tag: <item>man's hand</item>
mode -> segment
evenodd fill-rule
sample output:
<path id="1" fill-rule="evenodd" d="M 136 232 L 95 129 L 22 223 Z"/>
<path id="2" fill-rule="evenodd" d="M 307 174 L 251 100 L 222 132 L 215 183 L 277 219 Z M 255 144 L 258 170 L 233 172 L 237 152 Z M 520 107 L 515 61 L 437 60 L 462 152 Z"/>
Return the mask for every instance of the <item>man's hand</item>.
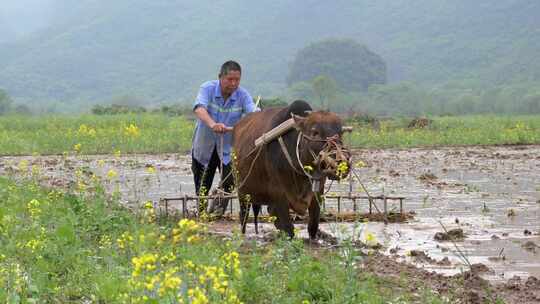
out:
<path id="1" fill-rule="evenodd" d="M 225 133 L 233 130 L 233 128 L 227 126 L 222 123 L 216 123 L 210 116 L 207 111 L 204 107 L 198 106 L 194 111 L 195 115 L 216 133 Z"/>
<path id="2" fill-rule="evenodd" d="M 225 133 L 229 131 L 232 131 L 232 127 L 228 127 L 222 123 L 214 123 L 211 128 L 212 128 L 213 131 L 217 133 Z"/>

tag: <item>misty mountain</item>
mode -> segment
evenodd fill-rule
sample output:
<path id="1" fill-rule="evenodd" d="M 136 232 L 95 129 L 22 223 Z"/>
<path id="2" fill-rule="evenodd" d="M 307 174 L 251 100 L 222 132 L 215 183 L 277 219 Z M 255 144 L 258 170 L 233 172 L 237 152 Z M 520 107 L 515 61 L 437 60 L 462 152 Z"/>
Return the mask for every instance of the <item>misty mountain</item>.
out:
<path id="1" fill-rule="evenodd" d="M 8 42 L 14 39 L 14 32 L 4 19 L 0 16 L 0 44 Z"/>
<path id="2" fill-rule="evenodd" d="M 201 82 L 217 76 L 219 65 L 230 58 L 240 61 L 244 68 L 243 84 L 254 94 L 279 95 L 283 93 L 289 65 L 298 50 L 313 42 L 328 38 L 352 38 L 381 56 L 387 63 L 390 82 L 408 80 L 428 87 L 454 81 L 466 81 L 480 86 L 540 80 L 540 62 L 536 58 L 540 51 L 540 1 L 532 0 L 413 0 L 356 1 L 352 0 L 323 1 L 307 0 L 303 1 L 269 0 L 258 1 L 220 0 L 211 2 L 162 0 L 149 1 L 137 0 L 93 0 L 77 1 L 56 0 L 51 6 L 53 19 L 47 27 L 9 45 L 0 45 L 0 87 L 5 89 L 17 100 L 59 100 L 104 101 L 116 96 L 128 94 L 152 101 L 191 100 Z"/>
<path id="3" fill-rule="evenodd" d="M 55 0 L 3 0 L 0 6 L 0 36 L 3 32 L 2 27 L 6 27 L 10 29 L 11 36 L 0 38 L 2 40 L 10 42 L 18 38 L 23 37 L 46 27 L 52 20 L 52 12 L 54 8 L 53 4 Z"/>

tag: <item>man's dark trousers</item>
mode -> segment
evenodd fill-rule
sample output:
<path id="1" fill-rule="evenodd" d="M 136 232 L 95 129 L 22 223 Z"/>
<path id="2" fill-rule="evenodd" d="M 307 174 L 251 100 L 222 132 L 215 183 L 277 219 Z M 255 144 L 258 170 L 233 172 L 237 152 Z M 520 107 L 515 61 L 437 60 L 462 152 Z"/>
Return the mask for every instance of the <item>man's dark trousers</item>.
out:
<path id="1" fill-rule="evenodd" d="M 195 188 L 197 195 L 208 195 L 215 175 L 216 169 L 220 169 L 221 163 L 216 146 L 214 149 L 208 165 L 206 168 L 192 156 L 192 171 L 194 175 Z M 223 181 L 221 189 L 232 194 L 234 187 L 234 179 L 231 172 L 232 167 L 231 163 L 223 166 L 223 172 L 221 172 L 221 180 Z M 223 214 L 226 209 L 230 199 L 223 199 L 215 206 L 211 206 L 211 208 L 216 207 L 221 207 L 216 210 L 219 214 Z M 205 210 L 199 210 L 200 212 Z M 214 210 L 210 210 L 211 213 Z"/>

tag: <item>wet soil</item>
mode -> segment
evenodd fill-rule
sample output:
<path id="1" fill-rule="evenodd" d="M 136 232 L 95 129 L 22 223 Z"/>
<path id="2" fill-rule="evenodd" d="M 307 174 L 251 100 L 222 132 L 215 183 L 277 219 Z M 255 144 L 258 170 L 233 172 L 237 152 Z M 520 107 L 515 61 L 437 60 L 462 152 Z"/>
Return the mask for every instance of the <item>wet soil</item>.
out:
<path id="1" fill-rule="evenodd" d="M 515 276 L 504 282 L 492 282 L 482 277 L 487 273 L 493 273 L 492 269 L 485 265 L 480 263 L 470 265 L 468 270 L 464 269 L 454 275 L 446 275 L 414 264 L 396 254 L 387 255 L 377 247 L 371 247 L 361 242 L 353 242 L 352 246 L 357 249 L 362 258 L 358 261 L 357 266 L 361 271 L 369 272 L 389 282 L 388 284 L 395 294 L 406 293 L 412 295 L 411 303 L 421 303 L 422 293 L 427 289 L 448 300 L 448 303 L 517 303 L 521 304 L 540 303 L 540 280 L 533 276 L 526 278 Z M 319 250 L 335 250 L 342 244 L 332 234 L 323 232 L 317 241 L 310 241 L 304 231 L 306 224 L 298 224 L 299 231 L 298 237 L 303 239 L 306 245 L 311 247 L 313 254 L 317 257 Z M 278 238 L 277 233 L 272 224 L 263 222 L 259 226 L 259 234 L 255 234 L 253 230 L 248 230 L 246 239 L 255 241 L 262 246 Z M 208 227 L 212 234 L 227 238 L 239 231 L 239 225 L 232 219 L 227 218 L 219 221 L 211 222 Z M 443 266 L 451 264 L 447 256 L 439 261 L 428 256 L 426 252 L 411 249 L 410 256 L 416 262 Z"/>
<path id="2" fill-rule="evenodd" d="M 456 276 L 461 276 L 461 283 L 472 265 L 484 265 L 487 270 L 479 266 L 466 281 L 481 286 L 486 279 L 492 288 L 510 303 L 538 303 L 540 286 L 536 278 L 540 276 L 540 183 L 540 146 L 451 147 L 432 149 L 375 149 L 354 151 L 353 163 L 362 160 L 367 166 L 355 169 L 362 183 L 371 195 L 403 196 L 405 211 L 414 213 L 414 218 L 408 217 L 402 221 L 383 223 L 375 217 L 357 218 L 357 214 L 368 214 L 368 201 L 357 200 L 357 212 L 350 216 L 343 216 L 353 210 L 351 201 L 342 201 L 339 213 L 335 202 L 327 199 L 321 231 L 334 240 L 350 239 L 364 243 L 369 240 L 381 245 L 380 252 L 366 263 L 375 273 L 398 277 L 404 274 L 419 282 L 427 282 L 436 290 L 457 290 L 449 285 Z M 16 178 L 23 174 L 30 175 L 32 165 L 40 170 L 40 181 L 51 186 L 67 188 L 76 184 L 76 169 L 82 169 L 78 174 L 89 178 L 93 174 L 102 177 L 109 193 L 119 190 L 121 199 L 126 205 L 135 207 L 147 200 L 157 203 L 161 197 L 176 197 L 194 192 L 189 157 L 185 155 L 162 154 L 158 155 L 96 156 L 50 156 L 0 157 L 0 175 L 9 175 Z M 330 194 L 364 193 L 359 181 L 327 184 Z M 248 224 L 248 235 L 264 243 L 275 230 L 273 226 L 263 221 L 260 236 L 254 236 L 253 224 Z M 213 226 L 216 233 L 230 234 L 232 229 L 239 226 L 236 222 L 222 221 Z M 464 238 L 435 240 L 436 233 L 443 234 L 460 228 Z M 305 224 L 296 224 L 299 237 L 307 238 Z M 389 211 L 399 215 L 399 205 L 389 200 Z M 470 302 L 487 297 L 489 293 L 470 294 Z M 110 170 L 114 170 L 118 176 L 107 179 Z M 21 170 L 21 160 L 28 161 L 28 167 Z M 470 290 L 468 284 L 462 295 L 467 295 Z M 233 204 L 233 214 L 237 214 L 237 206 Z M 169 207 L 175 209 L 174 202 Z"/>
<path id="3" fill-rule="evenodd" d="M 381 225 L 377 223 L 368 223 L 365 228 L 375 233 L 388 248 L 400 247 L 399 253 L 405 256 L 411 250 L 421 250 L 437 260 L 448 257 L 452 263 L 452 269 L 422 265 L 427 268 L 447 274 L 453 274 L 460 270 L 457 266 L 465 264 L 456 249 L 456 244 L 471 264 L 482 263 L 493 269 L 493 273 L 482 276 L 493 281 L 505 281 L 516 275 L 525 278 L 530 275 L 540 277 L 540 256 L 538 248 L 529 243 L 539 244 L 540 238 L 540 146 L 500 146 L 496 147 L 464 147 L 432 149 L 382 150 L 359 150 L 355 155 L 369 166 L 360 170 L 366 187 L 375 193 L 383 192 L 389 195 L 401 195 L 407 198 L 405 202 L 406 209 L 416 211 L 415 219 L 407 225 Z M 446 233 L 452 231 L 458 234 L 447 238 Z M 441 236 L 443 240 L 435 240 L 435 236 Z"/>
<path id="4" fill-rule="evenodd" d="M 406 277 L 406 286 L 407 291 L 414 294 L 424 288 L 428 288 L 436 292 L 441 296 L 448 298 L 453 303 L 497 303 L 497 300 L 502 300 L 506 303 L 540 303 L 540 280 L 534 277 L 530 277 L 526 279 L 515 277 L 509 280 L 505 283 L 494 284 L 482 278 L 480 274 L 486 272 L 486 266 L 481 264 L 472 268 L 472 270 L 466 271 L 450 276 L 416 267 L 409 263 L 396 261 L 396 259 L 380 254 L 376 254 L 367 257 L 363 265 L 367 271 L 368 271 L 393 281 L 398 284 Z"/>

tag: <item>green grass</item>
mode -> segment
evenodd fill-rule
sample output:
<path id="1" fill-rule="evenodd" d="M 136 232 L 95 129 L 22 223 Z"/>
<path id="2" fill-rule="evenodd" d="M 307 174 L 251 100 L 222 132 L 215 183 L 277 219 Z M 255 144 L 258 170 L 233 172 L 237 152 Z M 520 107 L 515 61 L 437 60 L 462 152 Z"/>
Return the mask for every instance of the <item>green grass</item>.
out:
<path id="1" fill-rule="evenodd" d="M 60 154 L 76 150 L 82 154 L 106 154 L 118 152 L 124 153 L 143 153 L 186 152 L 190 150 L 194 121 L 181 117 L 171 117 L 159 114 L 131 114 L 108 116 L 87 115 L 73 116 L 0 116 L 0 155 Z M 364 125 L 356 124 L 352 136 L 346 135 L 345 141 L 355 148 L 426 147 L 463 145 L 540 144 L 540 115 L 512 116 L 480 115 L 478 116 L 435 117 L 432 125 L 424 129 L 408 129 L 406 119 L 395 119 L 382 122 L 380 131 Z"/>
<path id="2" fill-rule="evenodd" d="M 433 117 L 433 123 L 428 127 L 421 129 L 408 129 L 407 124 L 410 120 L 401 119 L 382 121 L 380 130 L 375 130 L 368 126 L 356 124 L 355 129 L 349 139 L 347 134 L 345 142 L 356 148 L 387 148 L 426 147 L 468 145 L 495 145 L 518 144 L 540 144 L 540 115 L 522 116 L 510 116 L 478 115 L 476 116 L 441 117 Z"/>
<path id="3" fill-rule="evenodd" d="M 341 249 L 316 251 L 304 247 L 303 240 L 280 239 L 267 245 L 258 245 L 235 234 L 229 239 L 215 237 L 205 231 L 204 224 L 191 221 L 179 223 L 156 218 L 152 205 L 144 205 L 134 212 L 104 198 L 98 184 L 93 187 L 97 190 L 68 193 L 39 187 L 34 181 L 17 181 L 0 177 L 0 303 L 73 303 L 90 302 L 113 303 L 177 303 L 181 300 L 187 303 L 228 303 L 384 303 L 398 299 L 410 298 L 425 303 L 441 303 L 431 292 L 419 297 L 401 292 L 397 295 L 392 285 L 368 273 L 363 273 L 353 266 L 362 258 L 354 248 L 345 246 Z"/>
<path id="4" fill-rule="evenodd" d="M 102 116 L 94 115 L 67 116 L 0 116 L 0 155 L 27 155 L 35 153 L 44 154 L 59 154 L 76 150 L 75 145 L 80 144 L 80 154 L 104 154 L 119 151 L 123 153 L 147 153 L 189 151 L 194 123 L 182 117 L 171 117 L 159 114 L 127 114 L 125 115 Z"/>

